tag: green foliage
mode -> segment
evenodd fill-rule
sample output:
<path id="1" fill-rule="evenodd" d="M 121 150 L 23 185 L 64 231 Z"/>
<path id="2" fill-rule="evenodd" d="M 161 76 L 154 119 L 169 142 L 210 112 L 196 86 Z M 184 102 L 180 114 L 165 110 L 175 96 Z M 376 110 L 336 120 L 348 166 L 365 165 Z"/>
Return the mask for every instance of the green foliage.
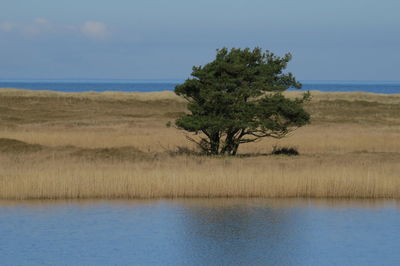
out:
<path id="1" fill-rule="evenodd" d="M 297 81 L 291 73 L 282 73 L 291 59 L 291 55 L 287 54 L 283 57 L 278 57 L 268 51 L 263 52 L 260 48 L 251 49 L 230 49 L 224 48 L 217 51 L 215 60 L 203 66 L 193 67 L 192 78 L 188 79 L 183 83 L 175 87 L 175 93 L 186 98 L 188 102 L 188 108 L 191 113 L 179 117 L 175 122 L 178 128 L 199 134 L 200 139 L 188 138 L 198 144 L 206 153 L 214 155 L 218 154 L 235 155 L 240 144 L 253 142 L 265 137 L 282 138 L 295 129 L 308 123 L 311 118 L 301 105 L 311 97 L 307 92 L 301 99 L 287 99 L 281 93 L 291 87 L 301 88 L 301 84 Z"/>
<path id="2" fill-rule="evenodd" d="M 297 149 L 293 147 L 282 147 L 274 146 L 272 151 L 272 155 L 282 155 L 295 156 L 299 155 L 299 153 Z"/>

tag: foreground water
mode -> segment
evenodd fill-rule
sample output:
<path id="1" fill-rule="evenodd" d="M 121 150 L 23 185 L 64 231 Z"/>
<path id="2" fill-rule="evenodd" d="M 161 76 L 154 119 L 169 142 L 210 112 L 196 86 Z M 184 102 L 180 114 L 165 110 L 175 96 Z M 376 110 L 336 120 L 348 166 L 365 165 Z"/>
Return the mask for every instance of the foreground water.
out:
<path id="1" fill-rule="evenodd" d="M 275 200 L 220 200 L 115 201 L 29 202 L 0 202 L 0 265 L 400 265 L 400 209 L 397 201 L 389 201 Z"/>
<path id="2" fill-rule="evenodd" d="M 0 80 L 0 88 L 13 88 L 37 90 L 47 90 L 65 92 L 76 92 L 95 91 L 99 92 L 108 91 L 121 91 L 128 92 L 137 91 L 142 92 L 161 91 L 168 90 L 172 91 L 176 85 L 183 81 L 177 80 Z M 303 91 L 310 90 L 316 90 L 328 92 L 353 92 L 358 91 L 375 93 L 392 94 L 400 93 L 400 81 L 385 82 L 351 81 L 303 81 Z"/>

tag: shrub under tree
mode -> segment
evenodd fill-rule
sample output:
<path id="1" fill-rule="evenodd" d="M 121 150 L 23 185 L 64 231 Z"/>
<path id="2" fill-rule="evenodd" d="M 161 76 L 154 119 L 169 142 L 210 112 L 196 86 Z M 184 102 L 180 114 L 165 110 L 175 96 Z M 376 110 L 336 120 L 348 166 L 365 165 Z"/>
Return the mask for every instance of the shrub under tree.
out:
<path id="1" fill-rule="evenodd" d="M 203 66 L 193 67 L 192 76 L 183 83 L 175 87 L 175 93 L 187 99 L 189 113 L 178 118 L 175 123 L 178 128 L 197 134 L 187 138 L 199 145 L 204 152 L 211 155 L 236 155 L 240 144 L 254 142 L 266 137 L 282 138 L 295 129 L 309 123 L 310 116 L 303 108 L 303 103 L 309 99 L 309 93 L 305 93 L 302 98 L 288 99 L 281 93 L 290 88 L 301 88 L 301 85 L 292 74 L 283 72 L 291 58 L 290 54 L 280 57 L 268 51 L 263 51 L 259 48 L 252 49 L 230 49 L 224 48 L 217 50 L 217 56 L 213 61 Z"/>

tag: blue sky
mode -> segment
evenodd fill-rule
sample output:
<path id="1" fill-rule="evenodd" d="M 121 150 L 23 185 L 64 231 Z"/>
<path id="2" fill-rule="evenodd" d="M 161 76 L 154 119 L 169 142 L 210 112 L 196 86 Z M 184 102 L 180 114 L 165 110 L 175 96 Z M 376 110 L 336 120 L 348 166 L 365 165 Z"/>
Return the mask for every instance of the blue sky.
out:
<path id="1" fill-rule="evenodd" d="M 35 78 L 39 79 L 68 78 L 116 79 L 183 79 L 190 74 L 192 66 L 205 64 L 214 57 L 216 48 L 224 47 L 261 47 L 281 55 L 290 51 L 294 57 L 288 68 L 299 80 L 400 80 L 400 0 L 337 0 L 333 1 L 319 0 L 204 0 L 200 1 L 184 0 L 67 0 L 0 0 L 0 79 Z"/>

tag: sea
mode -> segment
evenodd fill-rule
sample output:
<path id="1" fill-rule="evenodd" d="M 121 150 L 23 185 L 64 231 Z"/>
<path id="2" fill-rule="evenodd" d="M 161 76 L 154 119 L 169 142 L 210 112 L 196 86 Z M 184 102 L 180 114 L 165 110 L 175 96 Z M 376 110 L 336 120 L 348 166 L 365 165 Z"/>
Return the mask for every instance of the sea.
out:
<path id="1" fill-rule="evenodd" d="M 387 200 L 257 199 L 185 199 L 165 200 L 63 201 L 0 201 L 0 265 L 184 265 L 276 265 L 323 266 L 338 265 L 400 265 L 400 210 L 398 201 Z"/>
<path id="2" fill-rule="evenodd" d="M 175 86 L 183 82 L 183 80 L 95 80 L 10 80 L 0 79 L 0 88 L 11 88 L 35 90 L 46 90 L 62 92 L 86 92 L 90 91 L 99 92 L 109 91 L 130 92 L 146 92 L 169 91 L 173 91 Z M 400 81 L 302 81 L 303 86 L 299 91 L 316 90 L 326 92 L 362 92 L 388 94 L 400 94 Z"/>

